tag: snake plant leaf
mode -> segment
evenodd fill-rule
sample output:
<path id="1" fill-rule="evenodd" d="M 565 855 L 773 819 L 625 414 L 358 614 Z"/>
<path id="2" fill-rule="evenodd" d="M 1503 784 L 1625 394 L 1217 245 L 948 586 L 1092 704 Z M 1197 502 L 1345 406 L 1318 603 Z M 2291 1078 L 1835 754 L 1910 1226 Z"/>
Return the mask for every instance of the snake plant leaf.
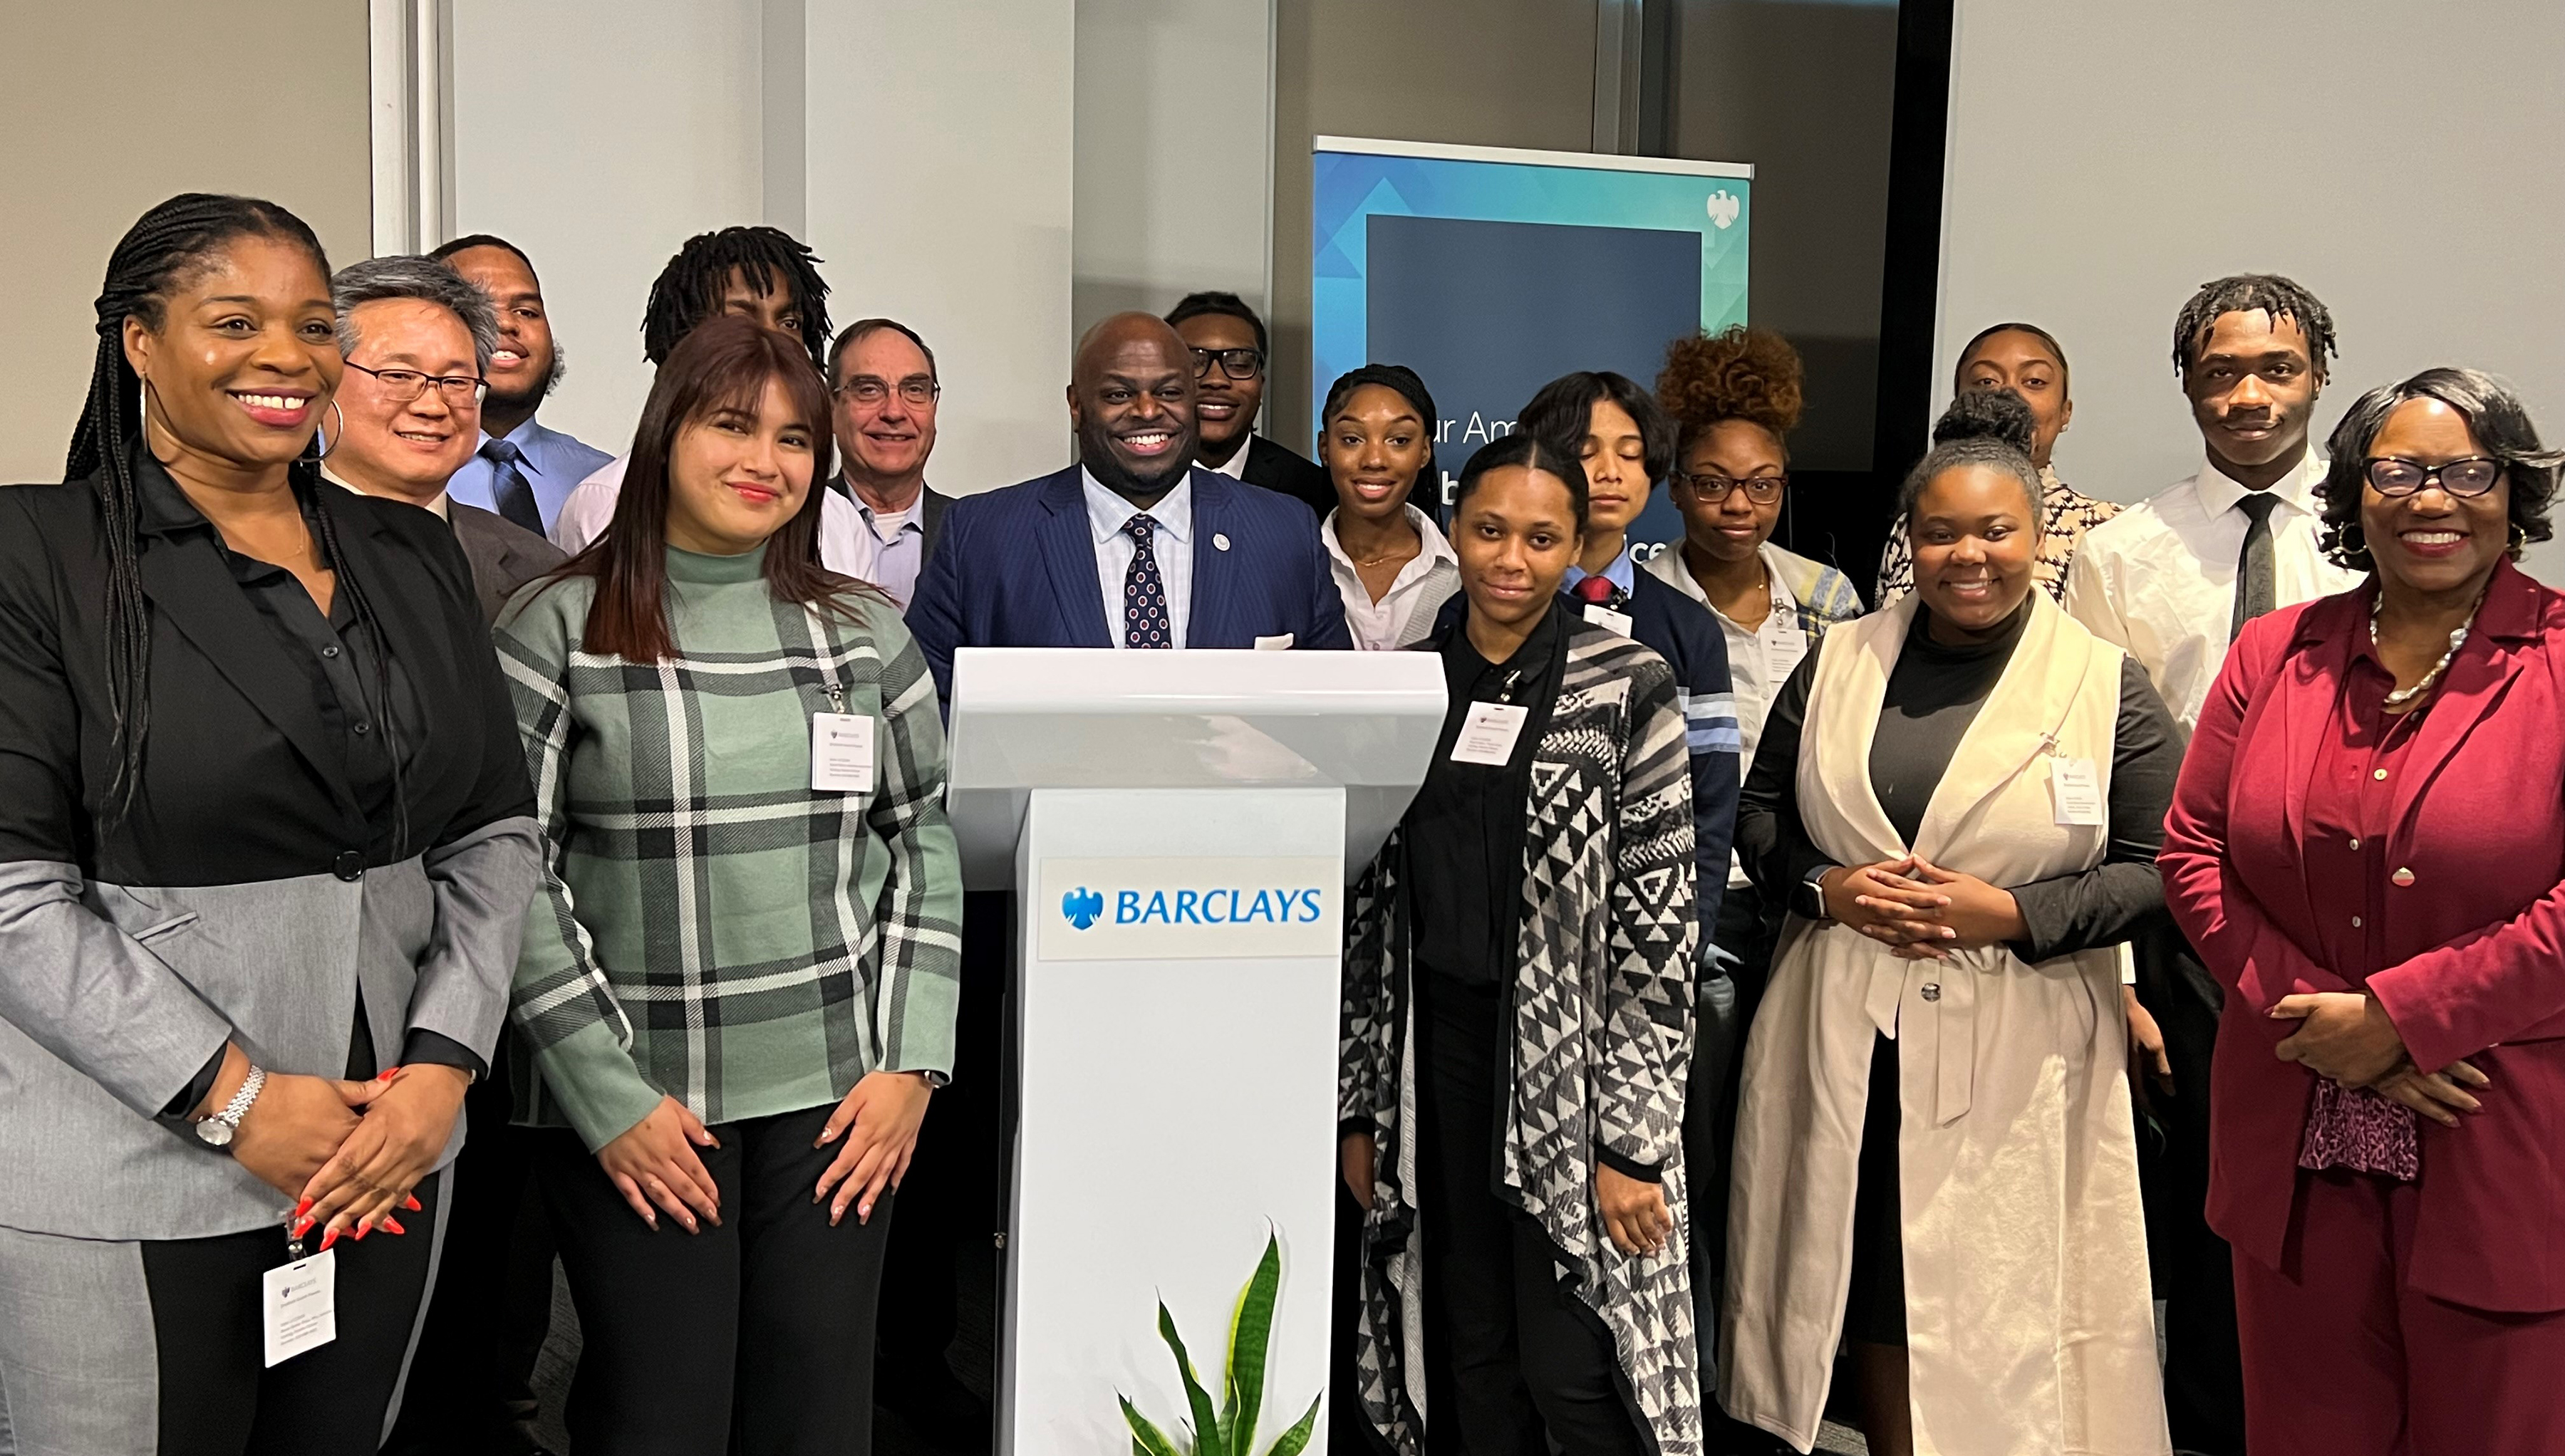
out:
<path id="1" fill-rule="evenodd" d="M 1209 1394 L 1201 1383 L 1171 1314 L 1161 1299 L 1158 1309 L 1160 1335 L 1173 1352 L 1183 1381 L 1193 1417 L 1195 1437 L 1194 1456 L 1220 1456 L 1224 1426 Z"/>
<path id="2" fill-rule="evenodd" d="M 1185 1456 L 1157 1427 L 1138 1411 L 1129 1398 L 1116 1393 L 1132 1433 L 1133 1456 Z"/>
<path id="3" fill-rule="evenodd" d="M 1295 1425 L 1286 1431 L 1270 1450 L 1267 1456 L 1301 1456 L 1312 1436 L 1322 1394 L 1313 1398 L 1311 1405 Z"/>
<path id="4" fill-rule="evenodd" d="M 1229 1456 L 1251 1456 L 1266 1380 L 1271 1332 L 1278 1298 L 1281 1271 L 1278 1236 L 1271 1232 L 1258 1269 L 1242 1292 L 1231 1328 L 1228 1390 L 1236 1414 L 1230 1432 Z"/>

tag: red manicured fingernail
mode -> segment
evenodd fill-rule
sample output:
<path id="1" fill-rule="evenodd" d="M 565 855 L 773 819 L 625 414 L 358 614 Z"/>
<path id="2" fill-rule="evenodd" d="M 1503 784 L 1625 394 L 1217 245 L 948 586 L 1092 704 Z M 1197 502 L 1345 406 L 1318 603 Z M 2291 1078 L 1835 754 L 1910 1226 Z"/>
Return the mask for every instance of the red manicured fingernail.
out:
<path id="1" fill-rule="evenodd" d="M 379 1226 L 393 1235 L 401 1235 L 405 1233 L 405 1229 L 396 1218 L 386 1216 Z"/>
<path id="2" fill-rule="evenodd" d="M 405 1196 L 404 1203 L 404 1211 L 423 1211 L 423 1207 L 414 1195 Z"/>
<path id="3" fill-rule="evenodd" d="M 291 1231 L 291 1237 L 298 1239 L 303 1238 L 309 1230 L 313 1222 L 308 1216 L 296 1220 Z"/>
<path id="4" fill-rule="evenodd" d="M 380 1072 L 375 1080 L 380 1081 L 388 1081 L 394 1078 L 401 1069 L 399 1066 L 392 1066 Z"/>
<path id="5" fill-rule="evenodd" d="M 295 1217 L 299 1219 L 308 1213 L 316 1200 L 308 1196 L 301 1199 L 295 1209 Z"/>
<path id="6" fill-rule="evenodd" d="M 340 1236 L 340 1231 L 335 1228 L 326 1233 L 320 1250 L 327 1252 Z"/>
<path id="7" fill-rule="evenodd" d="M 371 1225 L 359 1225 L 355 1230 L 352 1236 L 354 1241 L 361 1242 L 371 1230 Z"/>

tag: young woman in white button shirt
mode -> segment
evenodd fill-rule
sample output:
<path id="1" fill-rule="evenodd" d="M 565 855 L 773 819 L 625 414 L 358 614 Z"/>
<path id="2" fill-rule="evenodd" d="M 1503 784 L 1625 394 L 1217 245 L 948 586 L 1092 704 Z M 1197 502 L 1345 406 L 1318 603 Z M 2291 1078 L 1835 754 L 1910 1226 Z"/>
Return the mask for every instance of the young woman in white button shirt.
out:
<path id="1" fill-rule="evenodd" d="M 1420 481 L 1437 481 L 1433 443 L 1438 417 L 1431 395 L 1417 373 L 1401 365 L 1367 364 L 1336 379 L 1323 405 L 1316 451 L 1334 489 L 1337 504 L 1321 524 L 1321 537 L 1356 646 L 1362 650 L 1388 650 L 1412 645 L 1428 636 L 1442 607 L 1459 589 L 1457 556 L 1429 514 L 1410 502 Z"/>

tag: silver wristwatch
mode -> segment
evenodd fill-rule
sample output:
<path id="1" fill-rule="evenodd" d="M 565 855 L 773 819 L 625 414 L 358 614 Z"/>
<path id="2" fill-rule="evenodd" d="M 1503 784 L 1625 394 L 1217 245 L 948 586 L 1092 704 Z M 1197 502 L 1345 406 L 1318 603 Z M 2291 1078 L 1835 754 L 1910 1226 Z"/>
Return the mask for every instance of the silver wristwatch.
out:
<path id="1" fill-rule="evenodd" d="M 253 1064 L 240 1087 L 223 1109 L 193 1124 L 197 1138 L 214 1148 L 225 1148 L 233 1142 L 241 1122 L 262 1091 L 267 1073 Z"/>

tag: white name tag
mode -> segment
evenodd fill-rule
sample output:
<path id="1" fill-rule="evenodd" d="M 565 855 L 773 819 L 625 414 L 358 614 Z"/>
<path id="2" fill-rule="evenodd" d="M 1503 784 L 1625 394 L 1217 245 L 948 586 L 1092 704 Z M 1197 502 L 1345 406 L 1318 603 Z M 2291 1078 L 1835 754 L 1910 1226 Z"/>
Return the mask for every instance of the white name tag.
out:
<path id="1" fill-rule="evenodd" d="M 332 1343 L 336 1340 L 335 1297 L 335 1252 L 324 1251 L 304 1260 L 268 1271 L 263 1277 L 262 1312 L 264 1362 L 268 1368 L 296 1355 Z"/>
<path id="2" fill-rule="evenodd" d="M 1770 676 L 1769 690 L 1777 692 L 1804 658 L 1808 650 L 1808 639 L 1792 612 L 1776 605 L 1767 619 L 1766 637 Z"/>
<path id="3" fill-rule="evenodd" d="M 1528 709 L 1524 706 L 1489 703 L 1473 703 L 1467 716 L 1450 757 L 1453 762 L 1500 766 L 1509 762 L 1528 716 Z"/>
<path id="4" fill-rule="evenodd" d="M 875 721 L 870 715 L 815 714 L 812 721 L 811 786 L 814 791 L 867 793 L 873 789 L 875 764 L 874 745 Z"/>
<path id="5" fill-rule="evenodd" d="M 1626 637 L 1633 635 L 1633 621 L 1629 615 L 1598 603 L 1589 603 L 1584 608 L 1584 620 Z"/>
<path id="6" fill-rule="evenodd" d="M 2055 824 L 2066 826 L 2102 826 L 2107 824 L 2107 812 L 2094 760 L 2051 756 L 2049 762 Z"/>

